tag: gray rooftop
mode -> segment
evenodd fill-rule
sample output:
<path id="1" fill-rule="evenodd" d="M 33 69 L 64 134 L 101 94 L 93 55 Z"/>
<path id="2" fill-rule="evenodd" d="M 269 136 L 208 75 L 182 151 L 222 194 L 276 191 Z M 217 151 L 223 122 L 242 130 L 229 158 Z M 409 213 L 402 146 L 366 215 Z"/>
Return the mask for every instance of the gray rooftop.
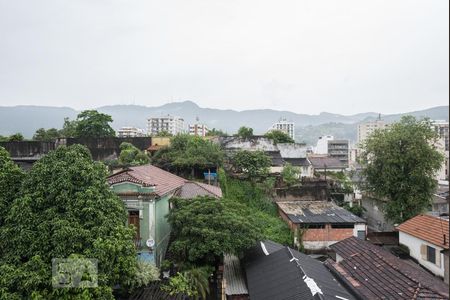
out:
<path id="1" fill-rule="evenodd" d="M 244 276 L 240 265 L 240 261 L 237 257 L 233 255 L 225 254 L 224 257 L 224 277 L 226 285 L 225 290 L 225 294 L 229 296 L 234 295 L 247 295 L 248 291 Z"/>

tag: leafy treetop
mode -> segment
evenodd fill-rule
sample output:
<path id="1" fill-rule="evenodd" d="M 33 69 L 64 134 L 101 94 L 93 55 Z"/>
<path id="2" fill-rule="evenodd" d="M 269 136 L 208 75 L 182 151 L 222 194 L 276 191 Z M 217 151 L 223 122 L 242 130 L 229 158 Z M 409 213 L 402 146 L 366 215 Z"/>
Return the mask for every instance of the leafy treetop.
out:
<path id="1" fill-rule="evenodd" d="M 249 127 L 241 126 L 243 127 L 240 127 L 237 133 L 237 137 L 238 136 L 245 139 L 252 137 L 254 135 L 253 133 L 253 129 Z"/>
<path id="2" fill-rule="evenodd" d="M 121 143 L 120 147 L 119 164 L 122 165 L 133 166 L 149 164 L 150 160 L 147 154 L 140 150 L 132 144 L 130 143 L 125 142 Z"/>
<path id="3" fill-rule="evenodd" d="M 76 126 L 75 131 L 76 137 L 108 137 L 115 136 L 115 132 L 109 123 L 113 122 L 111 116 L 106 114 L 100 113 L 95 110 L 86 110 L 77 115 Z"/>
<path id="4" fill-rule="evenodd" d="M 271 130 L 265 134 L 265 137 L 273 141 L 275 143 L 273 144 L 286 143 L 295 143 L 295 142 L 289 135 L 282 131 L 278 130 Z"/>
<path id="5" fill-rule="evenodd" d="M 241 150 L 234 154 L 231 160 L 232 165 L 235 171 L 239 173 L 243 173 L 252 180 L 263 177 L 268 176 L 271 164 L 271 158 L 262 151 L 255 151 Z"/>
<path id="6" fill-rule="evenodd" d="M 398 123 L 394 123 L 389 129 L 375 131 L 364 143 L 360 161 L 363 168 L 363 175 L 365 179 L 364 190 L 378 197 L 388 200 L 384 208 L 386 217 L 396 223 L 401 223 L 424 211 L 429 205 L 437 185 L 435 174 L 440 169 L 443 157 L 436 149 L 437 134 L 431 128 L 431 123 L 427 120 L 418 120 L 411 116 L 405 116 Z"/>

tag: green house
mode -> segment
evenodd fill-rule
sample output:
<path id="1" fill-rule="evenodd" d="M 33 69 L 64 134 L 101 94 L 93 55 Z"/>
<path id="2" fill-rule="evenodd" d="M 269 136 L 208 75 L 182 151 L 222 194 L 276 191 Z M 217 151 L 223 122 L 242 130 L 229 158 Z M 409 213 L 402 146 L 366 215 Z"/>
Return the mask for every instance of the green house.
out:
<path id="1" fill-rule="evenodd" d="M 169 212 L 170 206 L 169 199 L 174 196 L 184 198 L 192 198 L 199 196 L 207 195 L 220 198 L 222 195 L 220 188 L 206 184 L 196 182 L 192 182 L 151 165 L 145 165 L 143 166 L 131 167 L 114 174 L 108 177 L 108 182 L 112 189 L 125 203 L 128 215 L 128 224 L 132 224 L 136 229 L 135 244 L 138 250 L 139 256 L 143 260 L 152 262 L 159 266 L 164 257 L 168 246 L 170 234 L 170 226 L 166 217 Z"/>

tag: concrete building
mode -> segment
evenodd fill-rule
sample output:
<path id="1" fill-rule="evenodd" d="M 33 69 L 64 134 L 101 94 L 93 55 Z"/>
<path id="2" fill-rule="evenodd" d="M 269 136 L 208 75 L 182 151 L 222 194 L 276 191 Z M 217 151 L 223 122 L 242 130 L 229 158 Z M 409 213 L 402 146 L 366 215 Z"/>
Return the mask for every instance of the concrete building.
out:
<path id="1" fill-rule="evenodd" d="M 315 149 L 314 152 L 316 154 L 328 154 L 328 141 L 333 140 L 334 140 L 334 137 L 331 135 L 326 135 L 318 138 L 317 144 Z"/>
<path id="2" fill-rule="evenodd" d="M 363 143 L 370 134 L 372 134 L 375 130 L 388 128 L 389 124 L 379 118 L 378 120 L 362 123 L 358 125 L 357 138 L 357 144 L 359 145 Z"/>
<path id="3" fill-rule="evenodd" d="M 120 139 L 121 138 L 140 137 L 145 137 L 146 135 L 145 130 L 135 127 L 130 126 L 126 126 L 121 128 L 117 131 L 117 134 Z"/>
<path id="4" fill-rule="evenodd" d="M 288 121 L 284 118 L 280 118 L 280 120 L 272 125 L 268 130 L 269 131 L 278 130 L 283 132 L 289 135 L 291 138 L 295 140 L 295 123 L 293 122 Z"/>
<path id="5" fill-rule="evenodd" d="M 445 151 L 449 152 L 449 122 L 444 120 L 434 120 L 432 122 L 434 129 L 439 135 L 440 138 L 443 139 L 444 143 L 444 147 Z"/>
<path id="6" fill-rule="evenodd" d="M 448 265 L 446 269 L 444 263 L 445 262 L 443 252 L 449 249 L 449 220 L 443 218 L 426 215 L 418 215 L 399 225 L 397 229 L 399 232 L 399 243 L 408 247 L 409 251 L 409 255 L 418 261 L 418 263 L 435 275 L 444 278 L 445 276 L 445 269 L 448 273 Z"/>
<path id="7" fill-rule="evenodd" d="M 206 136 L 209 130 L 207 126 L 203 124 L 190 124 L 189 127 L 188 131 L 189 135 L 202 136 L 202 137 Z"/>
<path id="8" fill-rule="evenodd" d="M 148 134 L 152 136 L 157 135 L 162 132 L 167 132 L 173 135 L 177 135 L 177 134 L 185 132 L 184 127 L 184 119 L 180 117 L 168 115 L 166 116 L 156 117 L 152 117 L 148 119 Z"/>
<path id="9" fill-rule="evenodd" d="M 349 141 L 347 140 L 328 140 L 328 156 L 334 158 L 339 159 L 344 165 L 348 166 L 349 164 Z"/>

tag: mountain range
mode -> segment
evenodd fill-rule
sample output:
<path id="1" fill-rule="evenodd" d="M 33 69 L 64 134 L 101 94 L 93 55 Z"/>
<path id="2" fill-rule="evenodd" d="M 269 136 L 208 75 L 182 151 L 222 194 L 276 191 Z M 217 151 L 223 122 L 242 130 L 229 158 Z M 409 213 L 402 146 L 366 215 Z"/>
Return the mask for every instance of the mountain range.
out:
<path id="1" fill-rule="evenodd" d="M 379 117 L 379 113 L 371 112 L 362 113 L 351 115 L 343 115 L 324 112 L 317 115 L 299 114 L 287 111 L 279 111 L 268 109 L 249 110 L 241 111 L 203 108 L 191 101 L 184 101 L 165 104 L 161 106 L 150 107 L 135 105 L 116 105 L 106 106 L 95 108 L 99 111 L 111 115 L 114 121 L 112 125 L 116 130 L 123 126 L 134 126 L 145 129 L 147 125 L 147 119 L 151 116 L 174 115 L 182 117 L 187 124 L 194 123 L 198 117 L 200 123 L 204 123 L 209 127 L 223 130 L 231 134 L 237 131 L 240 126 L 248 126 L 254 129 L 255 134 L 263 134 L 275 122 L 282 118 L 295 122 L 296 126 L 296 140 L 305 142 L 309 144 L 315 144 L 320 135 L 330 134 L 338 138 L 349 139 L 353 141 L 356 139 L 356 128 L 358 123 L 375 119 Z M 79 111 L 66 107 L 28 106 L 14 106 L 10 107 L 0 106 L 0 135 L 9 135 L 20 131 L 25 137 L 30 138 L 38 128 L 61 128 L 65 117 L 75 119 Z M 398 121 L 402 116 L 407 114 L 419 117 L 429 117 L 430 119 L 449 120 L 449 106 L 439 106 L 423 110 L 398 114 L 382 115 L 381 117 L 388 122 Z"/>

